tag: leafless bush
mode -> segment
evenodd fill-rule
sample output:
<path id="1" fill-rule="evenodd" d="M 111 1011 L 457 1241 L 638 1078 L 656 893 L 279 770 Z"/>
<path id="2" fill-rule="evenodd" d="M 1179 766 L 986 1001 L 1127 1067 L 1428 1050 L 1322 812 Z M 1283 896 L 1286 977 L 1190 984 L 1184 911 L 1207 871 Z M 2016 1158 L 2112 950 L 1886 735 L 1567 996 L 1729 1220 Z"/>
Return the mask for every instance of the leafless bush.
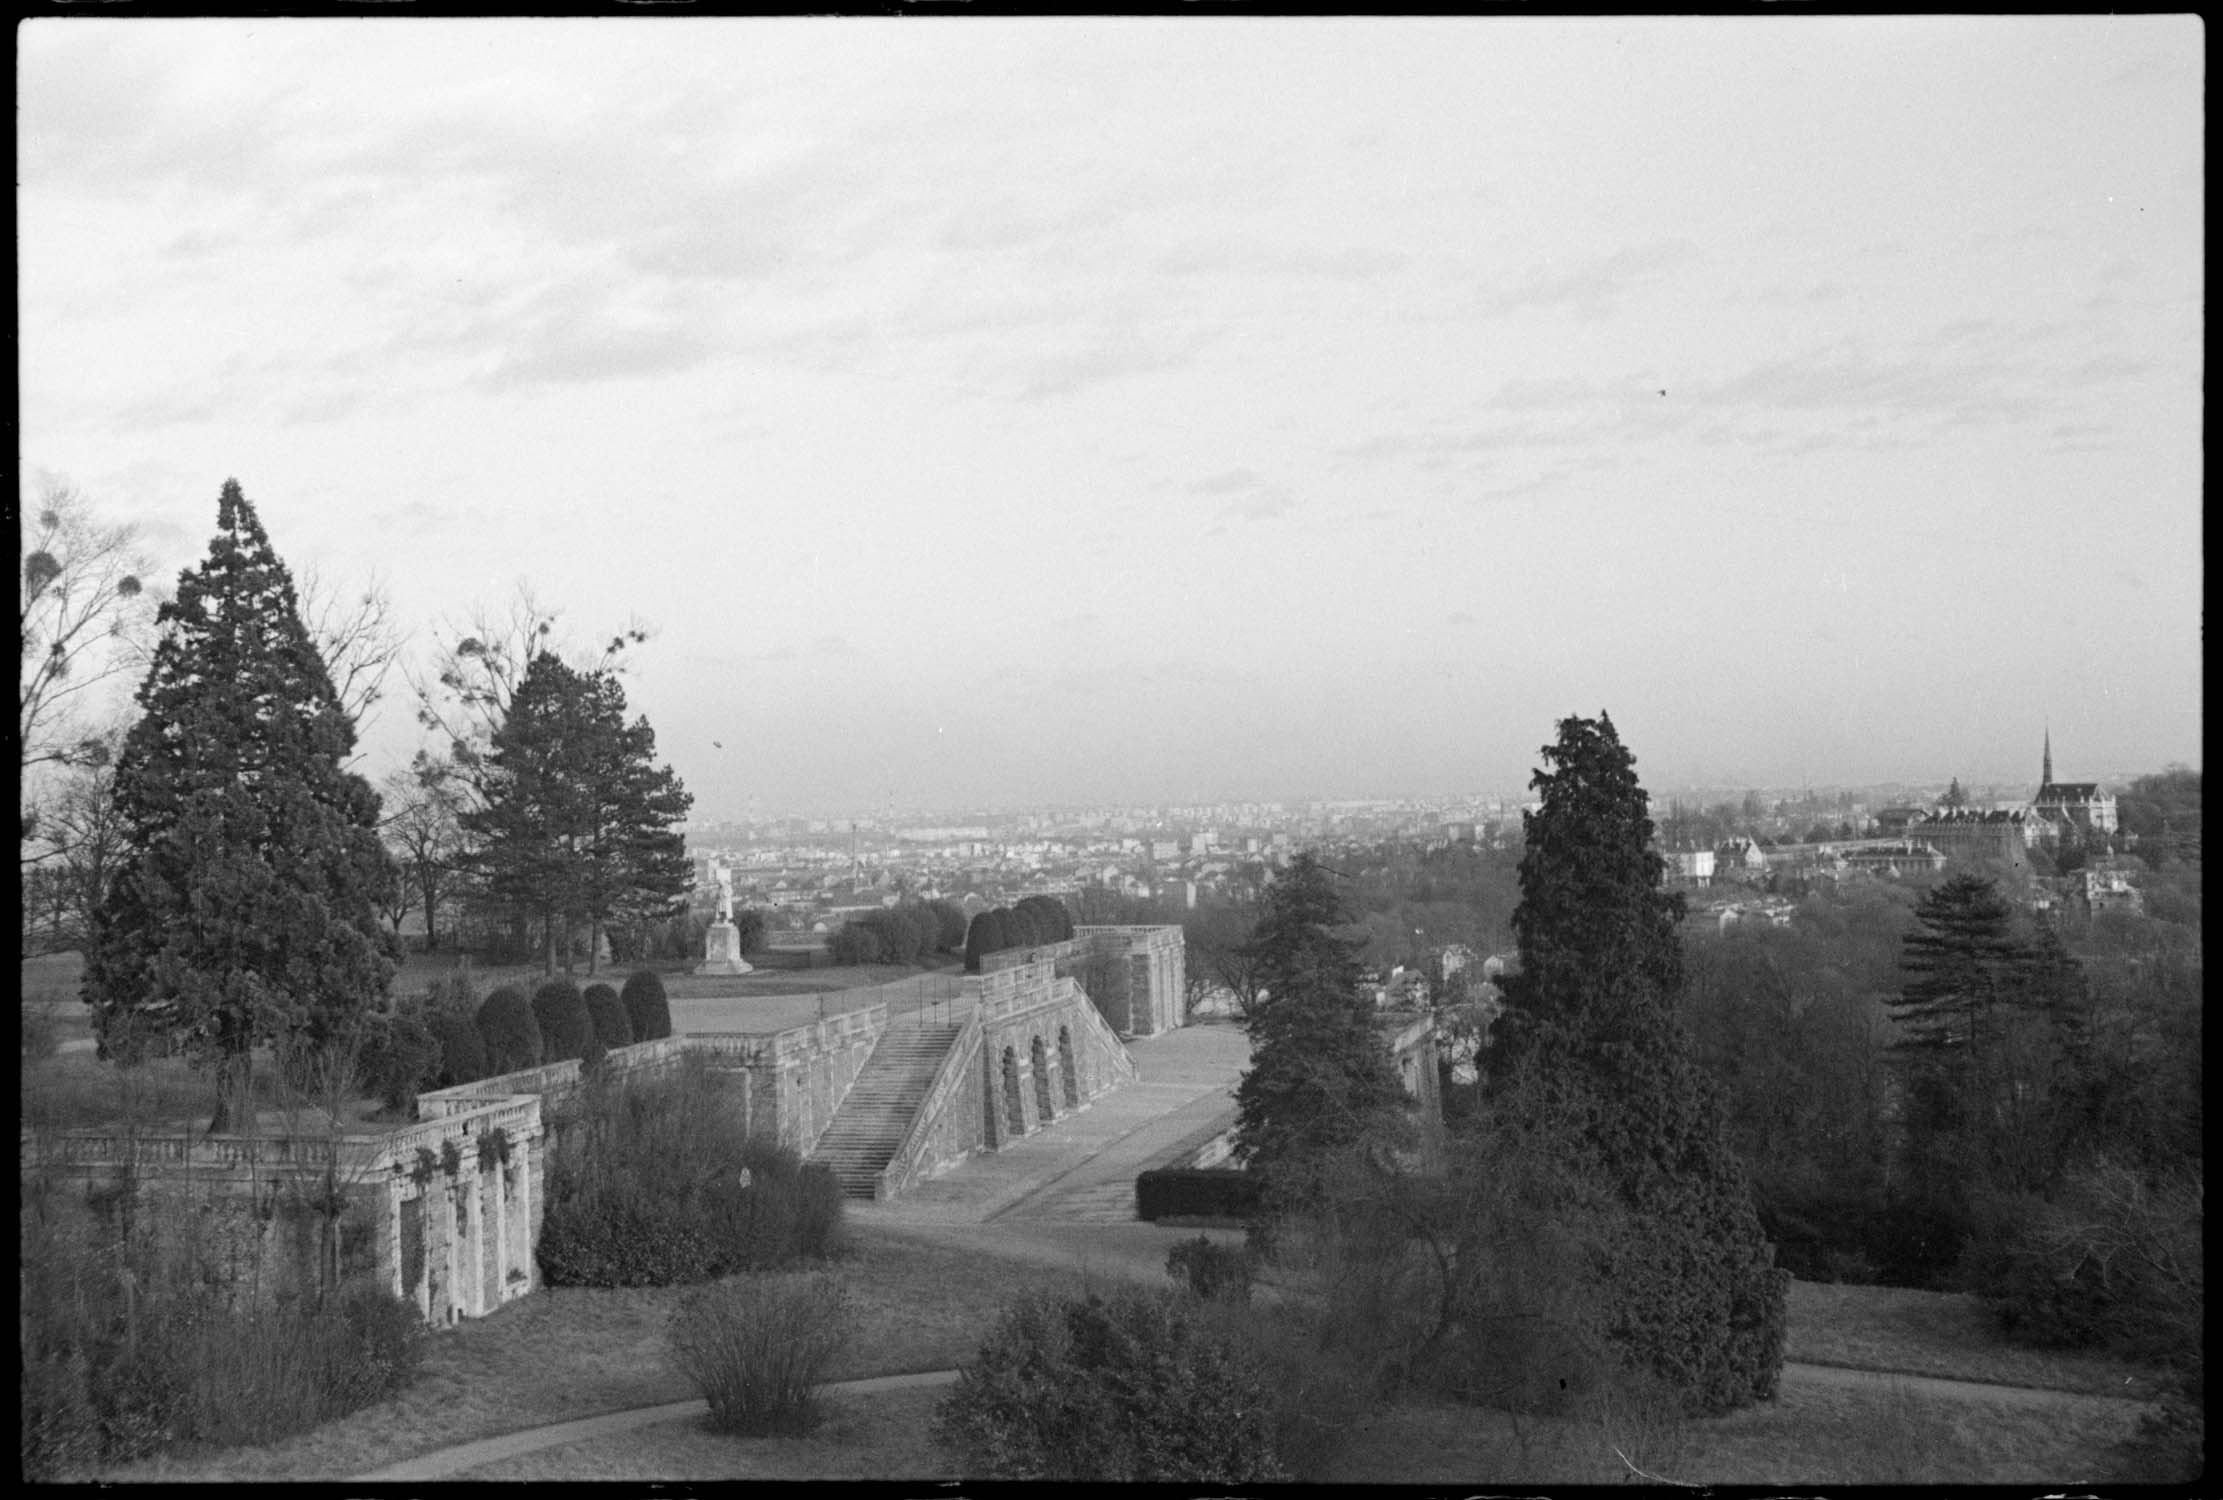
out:
<path id="1" fill-rule="evenodd" d="M 675 1364 L 708 1400 L 711 1424 L 719 1430 L 750 1435 L 796 1435 L 813 1429 L 820 1418 L 818 1396 L 830 1364 L 850 1337 L 850 1312 L 843 1289 L 829 1277 L 814 1274 L 799 1276 L 744 1276 L 698 1289 L 682 1300 L 669 1325 L 668 1342 Z"/>

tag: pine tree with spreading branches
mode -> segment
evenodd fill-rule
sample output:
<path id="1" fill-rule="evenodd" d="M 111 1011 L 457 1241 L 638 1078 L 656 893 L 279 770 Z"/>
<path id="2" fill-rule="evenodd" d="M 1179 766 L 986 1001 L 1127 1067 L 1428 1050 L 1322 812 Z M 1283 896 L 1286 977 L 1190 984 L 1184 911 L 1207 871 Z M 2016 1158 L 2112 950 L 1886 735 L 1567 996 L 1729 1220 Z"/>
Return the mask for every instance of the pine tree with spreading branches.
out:
<path id="1" fill-rule="evenodd" d="M 549 651 L 534 656 L 493 739 L 487 765 L 484 807 L 464 813 L 459 822 L 480 844 L 471 861 L 495 899 L 532 913 L 543 925 L 545 966 L 552 975 L 570 926 L 585 922 L 593 927 L 593 955 L 604 926 L 614 921 L 650 922 L 682 911 L 691 879 L 680 828 L 693 802 L 669 767 L 656 764 L 655 736 L 645 717 L 626 723 L 624 692 L 611 672 L 578 672 Z"/>

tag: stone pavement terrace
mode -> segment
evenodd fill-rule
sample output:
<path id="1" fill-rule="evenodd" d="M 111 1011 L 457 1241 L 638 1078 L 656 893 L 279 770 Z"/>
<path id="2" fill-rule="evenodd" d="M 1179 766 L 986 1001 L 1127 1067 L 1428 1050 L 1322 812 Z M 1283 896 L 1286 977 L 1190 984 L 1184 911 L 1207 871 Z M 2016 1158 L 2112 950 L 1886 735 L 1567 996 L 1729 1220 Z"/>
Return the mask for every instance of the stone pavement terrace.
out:
<path id="1" fill-rule="evenodd" d="M 852 1225 L 865 1232 L 977 1246 L 985 1257 L 1015 1258 L 1084 1271 L 1159 1278 L 1168 1248 L 1199 1231 L 1135 1220 L 1135 1175 L 1220 1125 L 1232 1123 L 1234 1089 L 1249 1059 L 1249 1037 L 1234 1024 L 1192 1025 L 1126 1044 L 1141 1073 L 1139 1078 L 995 1152 L 980 1152 L 890 1201 L 850 1203 L 846 1210 Z M 1214 1231 L 1213 1239 L 1240 1238 L 1239 1231 Z"/>

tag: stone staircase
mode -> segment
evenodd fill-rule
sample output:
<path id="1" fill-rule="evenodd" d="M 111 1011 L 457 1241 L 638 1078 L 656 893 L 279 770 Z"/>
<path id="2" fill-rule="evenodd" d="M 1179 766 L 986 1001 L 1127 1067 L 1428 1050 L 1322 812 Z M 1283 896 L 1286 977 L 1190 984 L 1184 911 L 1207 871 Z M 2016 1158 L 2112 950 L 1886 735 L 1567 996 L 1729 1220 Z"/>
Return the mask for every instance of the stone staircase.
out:
<path id="1" fill-rule="evenodd" d="M 900 1146 L 962 1026 L 899 1024 L 884 1033 L 813 1151 L 811 1159 L 830 1165 L 846 1197 L 872 1199 L 876 1177 Z"/>

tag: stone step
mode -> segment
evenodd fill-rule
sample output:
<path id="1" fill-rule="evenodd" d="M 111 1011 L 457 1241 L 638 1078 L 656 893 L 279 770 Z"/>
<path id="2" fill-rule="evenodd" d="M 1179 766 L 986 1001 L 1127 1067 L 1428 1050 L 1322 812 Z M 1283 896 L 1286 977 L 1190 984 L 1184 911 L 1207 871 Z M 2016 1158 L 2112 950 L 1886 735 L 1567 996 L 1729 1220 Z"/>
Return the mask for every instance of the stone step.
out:
<path id="1" fill-rule="evenodd" d="M 876 1177 L 900 1147 L 962 1027 L 958 1025 L 903 1026 L 882 1036 L 811 1155 L 827 1165 L 834 1173 L 846 1197 L 871 1198 Z"/>

